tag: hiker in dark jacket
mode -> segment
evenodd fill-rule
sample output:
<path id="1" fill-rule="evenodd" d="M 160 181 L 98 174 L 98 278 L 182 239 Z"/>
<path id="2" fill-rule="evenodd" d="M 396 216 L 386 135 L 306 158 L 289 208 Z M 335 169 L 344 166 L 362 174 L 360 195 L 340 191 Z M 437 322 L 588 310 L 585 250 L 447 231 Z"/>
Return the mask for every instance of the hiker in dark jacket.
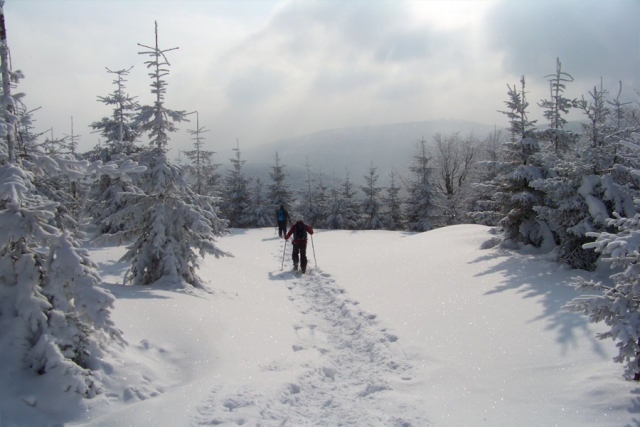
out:
<path id="1" fill-rule="evenodd" d="M 307 262 L 306 252 L 307 244 L 307 234 L 313 234 L 313 228 L 303 223 L 303 218 L 301 215 L 296 218 L 296 221 L 285 236 L 286 240 L 293 234 L 293 247 L 292 258 L 294 265 L 294 270 L 298 271 L 298 266 L 299 260 L 302 273 L 305 273 Z"/>
<path id="2" fill-rule="evenodd" d="M 278 226 L 278 234 L 280 238 L 286 233 L 286 229 L 287 223 L 291 224 L 292 222 L 288 212 L 284 207 L 284 205 L 280 205 L 280 208 L 276 212 L 276 218 Z"/>

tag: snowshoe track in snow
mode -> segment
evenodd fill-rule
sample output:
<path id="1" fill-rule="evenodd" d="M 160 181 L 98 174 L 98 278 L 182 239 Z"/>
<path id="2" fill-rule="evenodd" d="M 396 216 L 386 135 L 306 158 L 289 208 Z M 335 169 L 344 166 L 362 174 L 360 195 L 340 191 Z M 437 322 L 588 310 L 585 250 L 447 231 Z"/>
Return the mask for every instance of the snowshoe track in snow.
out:
<path id="1" fill-rule="evenodd" d="M 384 426 L 397 427 L 426 426 L 430 423 L 409 395 L 402 401 L 389 391 L 401 384 L 409 384 L 414 376 L 414 368 L 405 357 L 396 337 L 377 325 L 376 316 L 361 309 L 331 277 L 318 268 L 308 268 L 307 273 L 281 272 L 282 284 L 290 290 L 289 299 L 302 315 L 302 319 L 292 325 L 297 338 L 291 352 L 308 352 L 300 368 L 301 373 L 294 382 L 283 383 L 277 390 L 263 394 L 247 387 L 231 390 L 223 385 L 216 387 L 204 403 L 199 406 L 194 425 L 201 426 L 215 425 L 228 426 L 240 425 L 253 426 Z M 262 369 L 271 370 L 281 369 L 277 360 Z"/>

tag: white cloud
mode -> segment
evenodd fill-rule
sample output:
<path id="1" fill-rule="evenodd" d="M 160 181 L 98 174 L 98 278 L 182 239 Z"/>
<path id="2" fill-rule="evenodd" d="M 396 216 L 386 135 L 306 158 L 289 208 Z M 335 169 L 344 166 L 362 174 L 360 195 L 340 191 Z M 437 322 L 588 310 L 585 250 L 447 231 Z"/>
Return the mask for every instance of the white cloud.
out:
<path id="1" fill-rule="evenodd" d="M 560 55 L 566 70 L 577 78 L 571 89 L 578 96 L 592 88 L 601 74 L 608 86 L 620 79 L 637 88 L 640 65 L 636 0 L 618 0 L 609 2 L 539 1 L 266 1 L 65 1 L 27 0 L 4 5 L 14 67 L 22 69 L 27 77 L 19 89 L 26 92 L 29 107 L 43 106 L 36 116 L 42 129 L 53 126 L 58 134 L 67 133 L 71 115 L 86 149 L 97 142 L 97 135 L 91 135 L 87 125 L 111 112 L 95 99 L 114 90 L 105 68 L 118 69 L 134 66 L 127 87 L 144 104 L 151 100 L 148 75 L 137 43 L 152 44 L 154 20 L 159 22 L 161 48 L 180 47 L 168 55 L 171 64 L 166 101 L 170 109 L 199 111 L 201 124 L 212 131 L 208 140 L 217 151 L 233 147 L 237 137 L 247 146 L 327 128 L 443 118 L 453 118 L 505 125 L 507 120 L 498 112 L 506 98 L 506 83 L 515 84 L 521 74 L 527 75 L 532 105 L 548 93 L 544 75 L 554 71 L 556 57 Z M 183 130 L 193 126 L 181 125 L 182 133 L 172 136 L 173 145 L 188 145 L 191 140 Z"/>

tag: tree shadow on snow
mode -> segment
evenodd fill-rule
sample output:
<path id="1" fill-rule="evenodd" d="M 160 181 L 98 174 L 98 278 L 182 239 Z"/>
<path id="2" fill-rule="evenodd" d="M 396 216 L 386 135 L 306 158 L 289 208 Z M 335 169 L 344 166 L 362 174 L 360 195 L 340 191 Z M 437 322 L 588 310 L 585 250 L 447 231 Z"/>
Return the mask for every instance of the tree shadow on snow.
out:
<path id="1" fill-rule="evenodd" d="M 95 264 L 99 267 L 97 269 L 101 276 L 111 276 L 124 277 L 124 275 L 130 266 L 130 263 L 126 262 L 98 262 Z"/>
<path id="2" fill-rule="evenodd" d="M 632 400 L 632 407 L 628 409 L 629 413 L 632 414 L 636 414 L 640 415 L 640 397 L 634 397 Z M 640 427 L 640 418 L 633 418 L 632 421 L 633 424 L 629 423 L 624 426 L 625 427 Z M 640 394 L 640 390 L 635 390 L 631 392 L 633 393 L 631 394 Z"/>
<path id="3" fill-rule="evenodd" d="M 228 230 L 230 235 L 238 235 L 245 234 L 247 233 L 249 229 L 243 228 L 230 228 L 226 229 Z"/>
<path id="4" fill-rule="evenodd" d="M 107 283 L 103 283 L 101 286 L 108 290 L 118 299 L 170 299 L 170 296 L 158 295 L 157 290 L 165 290 L 153 286 L 129 285 Z"/>
<path id="5" fill-rule="evenodd" d="M 536 298 L 544 309 L 541 314 L 527 321 L 530 323 L 542 321 L 547 321 L 546 330 L 557 332 L 556 340 L 561 346 L 563 356 L 573 346 L 577 346 L 577 331 L 581 331 L 589 341 L 592 351 L 608 361 L 609 357 L 604 350 L 601 343 L 589 327 L 591 322 L 582 314 L 565 311 L 562 307 L 580 294 L 570 284 L 572 277 L 584 275 L 585 271 L 577 270 L 563 270 L 559 264 L 542 259 L 538 256 L 522 254 L 512 250 L 495 248 L 492 252 L 471 262 L 479 263 L 502 258 L 499 262 L 485 271 L 477 273 L 475 277 L 481 277 L 487 275 L 501 275 L 503 279 L 500 285 L 484 294 L 488 296 L 511 290 L 521 294 L 523 298 Z"/>

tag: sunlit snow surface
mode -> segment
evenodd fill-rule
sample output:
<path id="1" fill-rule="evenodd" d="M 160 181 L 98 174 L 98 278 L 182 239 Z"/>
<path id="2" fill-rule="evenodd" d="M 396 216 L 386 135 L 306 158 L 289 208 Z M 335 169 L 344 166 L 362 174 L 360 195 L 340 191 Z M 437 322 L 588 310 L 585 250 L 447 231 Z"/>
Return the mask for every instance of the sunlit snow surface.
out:
<path id="1" fill-rule="evenodd" d="M 382 231 L 317 231 L 308 250 L 310 274 L 300 275 L 291 272 L 290 247 L 275 235 L 275 229 L 237 230 L 218 241 L 220 249 L 234 253 L 234 258 L 205 259 L 199 272 L 209 291 L 174 291 L 169 287 L 124 287 L 120 285 L 127 266 L 116 262 L 124 248 L 90 248 L 108 289 L 117 297 L 113 318 L 129 343 L 127 350 L 112 359 L 113 372 L 104 382 L 111 387 L 95 399 L 78 403 L 60 393 L 41 393 L 21 386 L 12 391 L 12 405 L 1 402 L 0 426 L 36 425 L 97 426 L 395 426 L 635 426 L 640 424 L 640 403 L 635 384 L 621 378 L 623 367 L 611 361 L 616 353 L 614 343 L 593 338 L 604 327 L 587 323 L 585 317 L 559 309 L 577 294 L 568 284 L 572 276 L 588 273 L 566 270 L 529 250 L 480 249 L 492 236 L 488 227 L 467 225 L 450 227 L 419 234 Z M 608 277 L 607 265 L 589 276 Z"/>

